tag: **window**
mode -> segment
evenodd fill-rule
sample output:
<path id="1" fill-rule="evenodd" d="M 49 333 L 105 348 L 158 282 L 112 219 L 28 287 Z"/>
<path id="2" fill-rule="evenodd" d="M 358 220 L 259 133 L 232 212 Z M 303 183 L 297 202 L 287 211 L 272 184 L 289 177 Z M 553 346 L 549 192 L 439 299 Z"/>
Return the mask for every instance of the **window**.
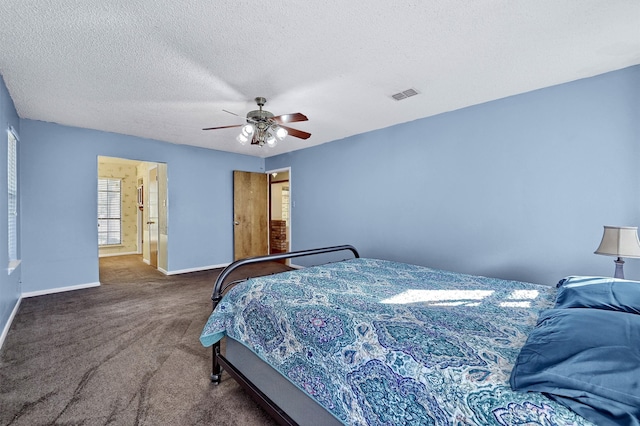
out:
<path id="1" fill-rule="evenodd" d="M 14 129 L 11 126 L 8 130 L 8 219 L 8 249 L 9 273 L 13 270 L 17 263 L 17 243 L 18 203 L 17 167 L 17 144 L 18 138 Z"/>
<path id="2" fill-rule="evenodd" d="M 98 178 L 98 242 L 100 246 L 121 244 L 121 181 L 118 179 L 108 179 Z"/>

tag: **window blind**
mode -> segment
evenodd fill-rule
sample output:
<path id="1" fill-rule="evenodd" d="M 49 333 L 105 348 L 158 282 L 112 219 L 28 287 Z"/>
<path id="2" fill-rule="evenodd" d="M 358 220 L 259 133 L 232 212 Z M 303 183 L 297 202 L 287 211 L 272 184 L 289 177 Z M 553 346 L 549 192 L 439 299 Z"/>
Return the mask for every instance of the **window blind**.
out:
<path id="1" fill-rule="evenodd" d="M 99 245 L 108 245 L 121 244 L 121 181 L 118 179 L 108 179 L 98 178 L 98 239 Z"/>
<path id="2" fill-rule="evenodd" d="M 8 128 L 8 191 L 8 251 L 9 263 L 17 260 L 17 230 L 18 208 L 17 165 L 17 137 L 13 128 Z"/>

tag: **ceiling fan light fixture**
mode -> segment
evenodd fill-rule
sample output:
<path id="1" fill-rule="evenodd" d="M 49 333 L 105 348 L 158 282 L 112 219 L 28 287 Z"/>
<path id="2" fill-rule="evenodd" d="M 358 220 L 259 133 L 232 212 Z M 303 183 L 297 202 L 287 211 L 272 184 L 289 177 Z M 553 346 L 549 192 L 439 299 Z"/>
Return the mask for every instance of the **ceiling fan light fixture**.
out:
<path id="1" fill-rule="evenodd" d="M 242 133 L 236 137 L 236 140 L 242 145 L 246 145 L 249 140 L 249 138 Z"/>
<path id="2" fill-rule="evenodd" d="M 251 124 L 247 124 L 243 126 L 242 130 L 242 134 L 247 138 L 253 134 L 255 130 L 254 126 Z"/>
<path id="3" fill-rule="evenodd" d="M 297 129 L 285 127 L 284 124 L 295 122 L 308 121 L 307 116 L 301 113 L 294 113 L 275 116 L 269 111 L 263 110 L 263 107 L 266 102 L 266 98 L 258 97 L 255 100 L 260 109 L 248 112 L 246 116 L 246 124 L 241 124 L 203 128 L 203 130 L 211 130 L 233 128 L 241 128 L 240 133 L 236 136 L 236 140 L 243 145 L 248 143 L 261 147 L 266 144 L 270 147 L 274 147 L 278 142 L 283 140 L 289 135 L 296 138 L 307 140 L 311 135 L 310 133 Z"/>
<path id="4" fill-rule="evenodd" d="M 276 125 L 275 134 L 278 140 L 282 141 L 288 134 L 288 131 L 282 127 Z"/>

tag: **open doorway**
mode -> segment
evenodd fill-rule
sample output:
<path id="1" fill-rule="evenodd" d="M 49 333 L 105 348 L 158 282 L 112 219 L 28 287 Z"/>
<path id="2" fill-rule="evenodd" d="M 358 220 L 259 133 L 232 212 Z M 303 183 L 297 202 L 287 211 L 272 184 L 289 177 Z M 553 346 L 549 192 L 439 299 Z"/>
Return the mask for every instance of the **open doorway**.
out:
<path id="1" fill-rule="evenodd" d="M 163 163 L 156 163 L 112 157 L 98 156 L 98 233 L 99 257 L 133 255 L 139 256 L 141 260 L 166 274 L 168 269 L 168 255 L 167 251 L 168 237 L 167 214 L 167 165 Z"/>
<path id="2" fill-rule="evenodd" d="M 291 191 L 290 168 L 285 169 L 269 171 L 269 254 L 289 252 L 291 248 L 291 196 L 290 198 Z"/>
<path id="3" fill-rule="evenodd" d="M 261 172 L 250 172 L 235 170 L 233 174 L 233 222 L 234 260 L 238 260 L 243 258 L 290 251 L 292 238 L 291 225 L 291 172 L 290 168 Z"/>

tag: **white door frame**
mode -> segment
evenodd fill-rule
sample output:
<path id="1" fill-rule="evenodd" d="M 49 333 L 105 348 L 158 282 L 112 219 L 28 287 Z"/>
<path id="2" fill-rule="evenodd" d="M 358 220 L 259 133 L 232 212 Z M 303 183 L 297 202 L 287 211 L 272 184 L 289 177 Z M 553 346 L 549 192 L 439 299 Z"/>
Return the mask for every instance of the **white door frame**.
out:
<path id="1" fill-rule="evenodd" d="M 292 216 L 293 201 L 292 196 L 292 178 L 291 167 L 286 167 L 284 168 L 275 169 L 264 172 L 267 174 L 284 172 L 288 172 L 289 178 L 289 196 L 290 200 L 289 207 L 289 252 L 293 244 L 292 221 L 293 221 Z M 268 187 L 269 191 L 269 200 L 271 200 L 271 186 L 269 183 Z M 269 217 L 269 212 L 267 212 L 267 217 Z M 272 207 L 269 205 L 269 209 Z"/>
<path id="2" fill-rule="evenodd" d="M 147 172 L 148 192 L 148 200 L 149 208 L 147 218 L 147 222 L 149 249 L 149 264 L 157 269 L 159 266 L 160 234 L 159 229 L 159 215 L 160 211 L 159 198 L 159 170 L 158 163 L 152 163 Z M 155 218 L 155 222 L 152 222 L 152 217 L 150 217 L 152 201 L 151 197 L 152 195 L 151 186 L 155 186 L 155 211 L 156 216 Z M 154 254 L 152 245 L 150 244 L 154 241 L 153 237 L 155 237 L 155 259 L 152 259 Z M 155 185 L 151 181 L 152 171 L 155 175 Z M 152 237 L 152 228 L 155 229 L 155 235 Z"/>

